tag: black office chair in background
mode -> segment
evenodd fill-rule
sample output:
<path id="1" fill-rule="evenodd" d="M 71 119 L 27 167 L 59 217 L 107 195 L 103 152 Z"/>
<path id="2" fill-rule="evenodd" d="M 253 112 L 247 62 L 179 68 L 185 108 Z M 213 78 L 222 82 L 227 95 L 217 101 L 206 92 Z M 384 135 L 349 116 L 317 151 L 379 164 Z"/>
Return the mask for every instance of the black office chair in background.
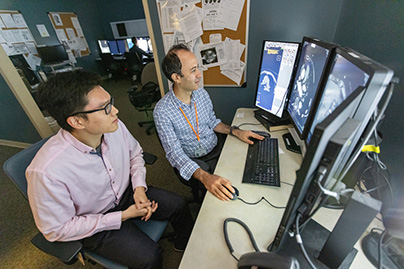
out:
<path id="1" fill-rule="evenodd" d="M 127 267 L 106 258 L 90 250 L 83 247 L 80 241 L 58 242 L 49 242 L 40 232 L 30 240 L 38 248 L 46 253 L 55 257 L 67 264 L 71 264 L 76 263 L 80 254 L 85 259 L 99 264 L 106 268 L 122 269 Z M 26 169 L 38 151 L 47 140 L 48 139 L 43 139 L 13 156 L 6 161 L 3 166 L 3 169 L 10 179 L 24 196 L 27 200 L 27 181 L 25 177 L 25 173 Z M 135 220 L 137 226 L 153 240 L 156 242 L 160 239 L 169 222 L 163 221 L 150 220 L 146 222 Z M 147 164 L 152 164 L 156 161 L 157 157 L 152 154 L 144 152 L 144 159 Z"/>
<path id="2" fill-rule="evenodd" d="M 142 56 L 138 54 L 135 52 L 126 52 L 125 51 L 124 56 L 126 60 L 126 65 L 127 71 L 131 78 L 133 83 L 136 81 L 140 81 L 142 69 L 143 69 L 143 65 Z"/>
<path id="3" fill-rule="evenodd" d="M 104 69 L 107 71 L 108 75 L 108 79 L 112 78 L 117 79 L 118 76 L 122 74 L 122 70 L 121 66 L 119 62 L 115 60 L 111 53 L 101 53 L 100 55 Z"/>
<path id="4" fill-rule="evenodd" d="M 145 112 L 146 116 L 149 117 L 149 112 L 152 117 L 153 104 L 158 101 L 161 97 L 160 90 L 158 86 L 157 76 L 155 68 L 154 62 L 150 62 L 143 68 L 141 76 L 141 87 L 135 85 L 128 89 L 127 91 L 129 99 L 132 104 L 138 111 Z M 152 120 L 140 121 L 139 120 L 138 124 L 141 128 L 145 124 L 150 124 L 146 131 L 147 135 L 151 135 L 151 130 L 155 127 L 153 118 Z"/>

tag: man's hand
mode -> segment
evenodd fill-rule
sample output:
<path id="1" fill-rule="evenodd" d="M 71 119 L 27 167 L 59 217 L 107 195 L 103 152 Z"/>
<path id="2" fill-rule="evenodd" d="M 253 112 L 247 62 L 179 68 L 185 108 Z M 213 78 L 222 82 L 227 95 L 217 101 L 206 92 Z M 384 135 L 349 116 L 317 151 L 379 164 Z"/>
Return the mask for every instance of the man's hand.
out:
<path id="1" fill-rule="evenodd" d="M 234 135 L 236 136 L 241 140 L 249 144 L 254 144 L 254 142 L 249 139 L 250 137 L 259 140 L 263 140 L 264 138 L 264 137 L 253 132 L 249 130 L 234 129 L 233 132 Z"/>
<path id="2" fill-rule="evenodd" d="M 199 168 L 194 172 L 193 176 L 201 181 L 204 185 L 206 189 L 219 199 L 223 201 L 228 201 L 233 197 L 232 193 L 236 192 L 235 191 L 232 187 L 231 182 L 228 180 L 222 177 L 216 175 L 210 174 L 200 168 Z"/>
<path id="3" fill-rule="evenodd" d="M 133 197 L 135 202 L 135 207 L 139 210 L 144 208 L 148 211 L 147 212 L 142 218 L 142 220 L 146 221 L 150 219 L 151 215 L 157 210 L 158 205 L 159 204 L 154 201 L 150 202 L 145 192 L 145 188 L 141 186 L 138 186 L 134 191 Z"/>
<path id="4" fill-rule="evenodd" d="M 128 207 L 126 210 L 122 211 L 122 215 L 121 220 L 124 221 L 128 220 L 129 219 L 143 216 L 144 217 L 148 212 L 147 206 L 148 207 L 152 206 L 150 202 L 142 205 L 142 206 L 140 209 L 134 204 Z"/>

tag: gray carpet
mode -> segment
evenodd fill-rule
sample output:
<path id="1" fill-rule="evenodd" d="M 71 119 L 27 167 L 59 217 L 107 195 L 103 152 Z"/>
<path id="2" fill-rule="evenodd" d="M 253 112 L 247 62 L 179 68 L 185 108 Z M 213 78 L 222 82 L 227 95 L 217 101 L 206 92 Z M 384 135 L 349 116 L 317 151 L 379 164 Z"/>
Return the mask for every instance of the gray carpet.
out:
<path id="1" fill-rule="evenodd" d="M 0 268 L 84 268 L 79 262 L 70 266 L 66 265 L 54 258 L 42 252 L 30 243 L 30 240 L 37 232 L 28 203 L 23 196 L 8 178 L 1 168 L 0 175 Z M 155 164 L 147 167 L 147 184 L 163 188 L 177 193 L 187 198 L 191 198 L 190 189 L 179 182 L 170 165 L 166 159 L 163 151 L 158 141 L 155 129 L 153 130 L 151 135 L 146 135 L 145 131 L 147 126 L 140 127 L 137 123 L 139 121 L 150 119 L 153 115 L 146 116 L 145 112 L 138 112 L 131 104 L 128 98 L 126 91 L 131 85 L 130 81 L 122 79 L 118 81 L 104 81 L 103 86 L 115 99 L 115 105 L 119 111 L 118 116 L 125 124 L 134 137 L 137 139 L 145 151 L 155 154 L 158 158 Z M 182 254 L 173 251 L 171 243 L 166 239 L 161 239 L 160 243 L 164 250 L 163 259 L 164 268 L 178 268 Z M 4 161 L 22 149 L 4 146 L 0 146 L 0 165 L 3 166 Z M 189 206 L 195 218 L 200 207 L 194 203 Z M 102 268 L 98 265 L 93 265 L 86 263 L 86 268 Z"/>

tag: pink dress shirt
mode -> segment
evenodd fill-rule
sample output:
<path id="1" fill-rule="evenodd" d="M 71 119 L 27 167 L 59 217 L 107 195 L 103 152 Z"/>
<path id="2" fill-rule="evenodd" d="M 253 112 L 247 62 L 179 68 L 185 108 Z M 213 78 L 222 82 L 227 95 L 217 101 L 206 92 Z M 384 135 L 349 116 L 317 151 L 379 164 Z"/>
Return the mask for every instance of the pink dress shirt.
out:
<path id="1" fill-rule="evenodd" d="M 82 239 L 104 230 L 120 229 L 121 223 L 121 211 L 104 214 L 110 209 L 118 205 L 129 184 L 129 178 L 131 178 L 133 189 L 139 186 L 147 188 L 145 180 L 146 174 L 141 146 L 133 137 L 123 123 L 119 120 L 119 126 L 116 132 L 105 134 L 101 146 L 102 158 L 95 154 L 96 150 L 78 141 L 69 131 L 61 130 L 48 140 L 38 152 L 26 171 L 26 175 L 28 183 L 28 195 L 35 222 L 41 233 L 50 241 L 69 241 Z"/>

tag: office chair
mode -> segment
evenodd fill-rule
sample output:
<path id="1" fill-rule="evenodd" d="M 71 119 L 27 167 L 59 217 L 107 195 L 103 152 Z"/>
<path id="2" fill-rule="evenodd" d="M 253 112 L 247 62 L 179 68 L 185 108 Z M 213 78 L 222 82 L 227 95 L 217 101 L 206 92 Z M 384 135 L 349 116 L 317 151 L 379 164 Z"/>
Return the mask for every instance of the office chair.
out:
<path id="1" fill-rule="evenodd" d="M 135 52 L 126 52 L 125 51 L 124 56 L 126 60 L 127 67 L 127 71 L 131 78 L 133 83 L 136 81 L 140 81 L 141 74 L 143 67 L 143 63 L 142 56 Z"/>
<path id="2" fill-rule="evenodd" d="M 150 112 L 152 116 L 153 107 L 151 106 L 161 98 L 160 91 L 158 85 L 157 76 L 155 68 L 154 62 L 150 62 L 143 68 L 141 76 L 141 83 L 142 85 L 140 89 L 136 84 L 127 90 L 129 99 L 133 106 L 139 111 L 144 111 L 148 118 Z M 145 121 L 139 121 L 138 124 L 141 128 L 145 124 L 150 124 L 146 131 L 147 135 L 151 135 L 151 130 L 155 127 L 154 120 L 149 120 Z"/>
<path id="3" fill-rule="evenodd" d="M 113 77 L 116 79 L 121 72 L 121 67 L 118 61 L 115 60 L 111 53 L 101 53 L 100 56 L 102 60 L 102 64 L 105 70 L 107 71 L 108 75 L 108 79 Z"/>
<path id="4" fill-rule="evenodd" d="M 79 255 L 88 260 L 99 264 L 106 268 L 128 268 L 87 249 L 83 247 L 80 241 L 60 242 L 50 242 L 40 233 L 39 233 L 31 239 L 31 242 L 38 248 L 46 253 L 51 255 L 59 259 L 66 264 L 74 264 L 78 259 Z M 3 169 L 10 179 L 24 196 L 27 200 L 27 181 L 25 177 L 25 171 L 38 151 L 48 139 L 48 137 L 34 144 L 18 153 L 7 160 L 3 165 Z M 152 239 L 156 242 L 160 239 L 168 223 L 167 221 L 160 221 L 150 220 L 146 222 L 140 221 L 136 221 L 136 225 Z M 153 164 L 157 158 L 154 154 L 144 153 L 144 159 L 147 164 Z"/>

